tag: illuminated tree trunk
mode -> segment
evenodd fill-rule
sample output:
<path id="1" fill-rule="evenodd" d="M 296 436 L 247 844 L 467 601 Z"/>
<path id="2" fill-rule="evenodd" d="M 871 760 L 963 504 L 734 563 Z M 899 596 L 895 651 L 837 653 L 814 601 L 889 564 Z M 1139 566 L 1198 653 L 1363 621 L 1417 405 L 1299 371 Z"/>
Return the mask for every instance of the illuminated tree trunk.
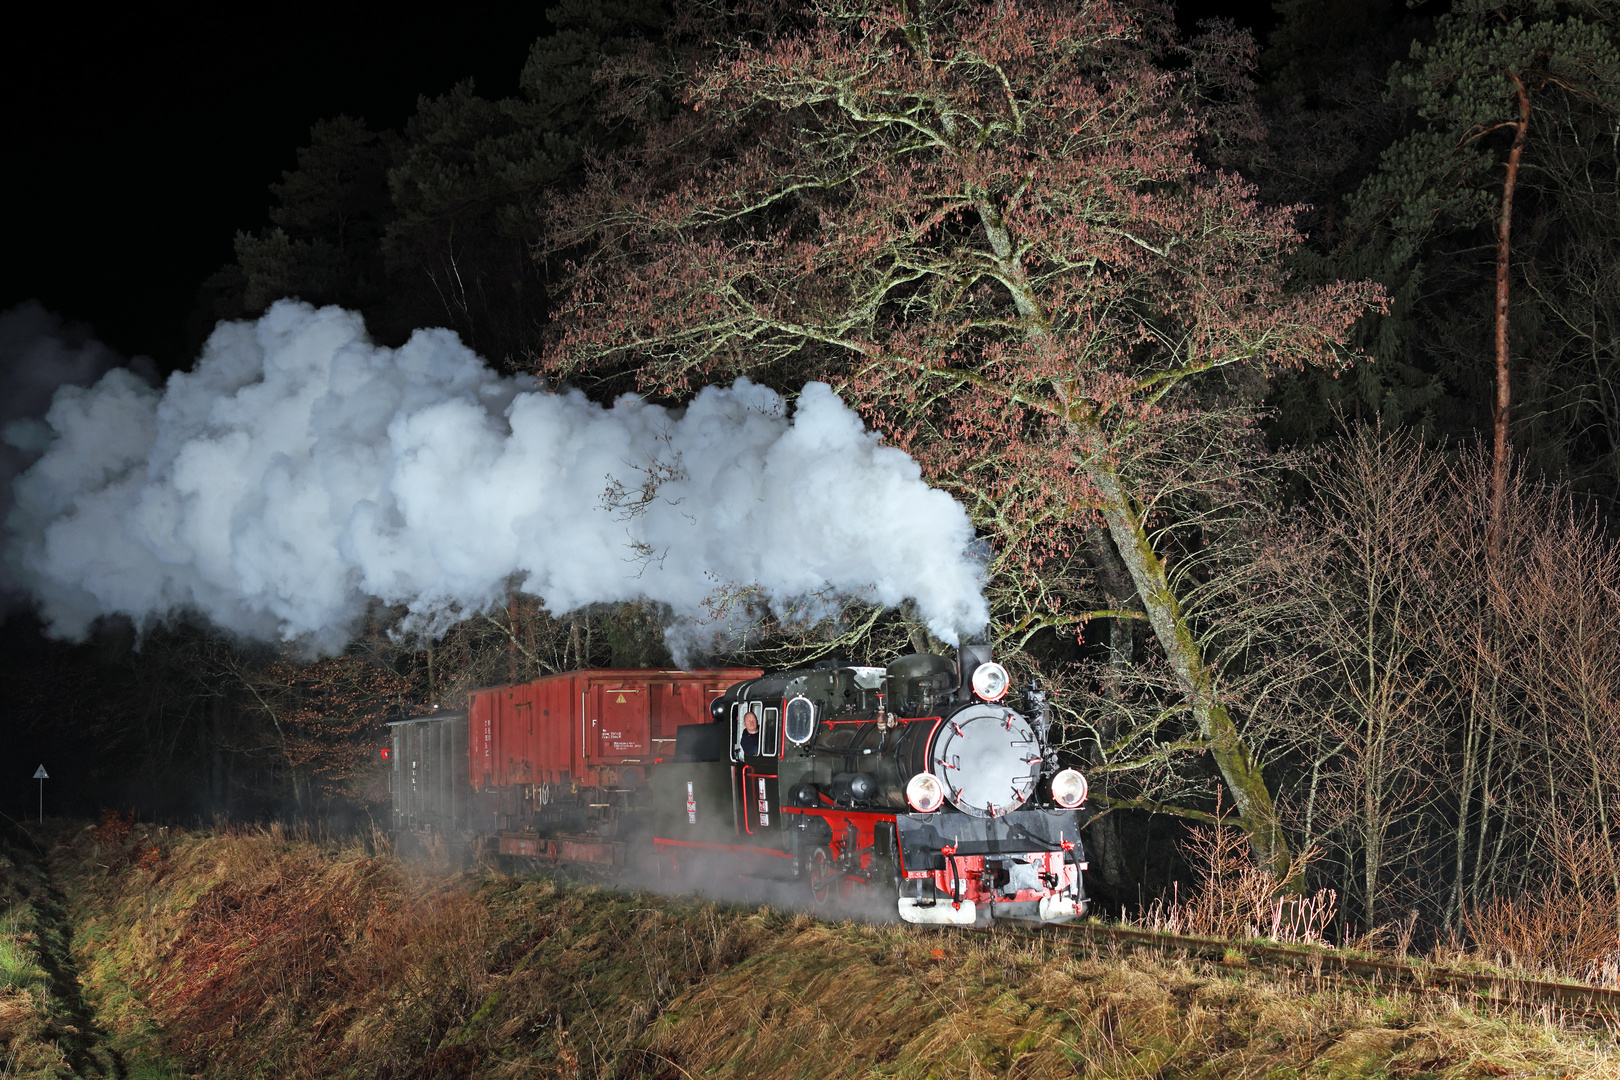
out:
<path id="1" fill-rule="evenodd" d="M 1519 120 L 1513 125 L 1515 133 L 1507 161 L 1498 231 L 1496 259 L 1495 344 L 1495 371 L 1496 389 L 1493 421 L 1493 464 L 1491 482 L 1491 520 L 1488 533 L 1488 545 L 1493 561 L 1500 551 L 1500 526 L 1510 453 L 1509 430 L 1509 409 L 1511 397 L 1509 353 L 1509 270 L 1511 225 L 1515 186 L 1530 117 L 1530 99 L 1523 81 L 1517 74 L 1509 73 L 1515 88 L 1519 110 Z"/>
<path id="2" fill-rule="evenodd" d="M 1288 869 L 1289 851 L 1277 818 L 1275 806 L 1259 766 L 1218 694 L 1213 676 L 1172 591 L 1163 562 L 1153 550 L 1143 522 L 1113 467 L 1105 463 L 1092 465 L 1088 472 L 1101 497 L 1101 509 L 1110 533 L 1136 585 L 1149 622 L 1191 706 L 1197 725 L 1232 795 L 1256 857 L 1284 878 Z"/>
<path id="3" fill-rule="evenodd" d="M 1099 508 L 1114 544 L 1135 586 L 1150 624 L 1190 705 L 1199 730 L 1232 795 L 1256 858 L 1285 879 L 1291 859 L 1263 774 L 1217 692 L 1214 677 L 1173 593 L 1162 561 L 1152 547 L 1141 516 L 1112 462 L 1100 454 L 1077 464 L 1099 496 Z M 1029 338 L 1046 338 L 1050 321 L 1015 253 L 1013 238 L 993 202 L 980 202 L 979 213 L 991 248 Z M 1091 445 L 1104 448 L 1110 443 L 1088 403 L 1065 402 L 1069 424 Z M 956 135 L 948 117 L 942 117 L 947 134 Z"/>

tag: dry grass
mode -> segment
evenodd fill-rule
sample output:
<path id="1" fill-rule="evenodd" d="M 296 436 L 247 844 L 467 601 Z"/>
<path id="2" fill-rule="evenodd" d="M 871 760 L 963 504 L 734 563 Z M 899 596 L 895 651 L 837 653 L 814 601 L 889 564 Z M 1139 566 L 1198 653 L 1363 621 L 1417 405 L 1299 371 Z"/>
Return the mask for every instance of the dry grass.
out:
<path id="1" fill-rule="evenodd" d="M 200 1075 L 215 1077 L 743 1077 L 762 1080 L 851 1076 L 933 1077 L 1342 1076 L 1620 1075 L 1607 1040 L 1536 1023 L 1481 1017 L 1442 1002 L 1285 982 L 1262 973 L 1109 951 L 1073 938 L 921 931 L 906 927 L 819 923 L 805 916 L 613 891 L 562 882 L 426 873 L 360 844 L 340 846 L 273 829 L 169 837 L 137 828 L 122 838 L 85 830 L 60 839 L 52 864 L 74 897 L 78 955 L 104 1022 L 121 1038 L 150 1037 Z"/>
<path id="2" fill-rule="evenodd" d="M 1620 949 L 1617 945 L 1617 928 L 1620 924 L 1620 909 L 1612 895 L 1586 893 L 1563 889 L 1553 885 L 1536 897 L 1496 897 L 1464 916 L 1477 960 L 1543 977 L 1582 979 L 1600 986 L 1620 987 Z"/>
<path id="3" fill-rule="evenodd" d="M 1436 944 L 1427 957 L 1434 964 L 1542 979 L 1573 980 L 1620 989 L 1620 902 L 1602 850 L 1594 845 L 1565 842 L 1556 875 L 1540 883 L 1535 893 L 1496 898 L 1462 913 L 1468 940 L 1449 935 Z M 1296 889 L 1315 857 L 1312 851 L 1296 855 L 1284 876 L 1256 864 L 1242 831 L 1218 825 L 1193 829 L 1180 849 L 1197 879 L 1184 897 L 1179 887 L 1144 908 L 1139 923 L 1152 931 L 1228 940 L 1262 938 L 1284 943 L 1326 946 L 1337 909 L 1337 895 L 1327 888 L 1308 895 Z M 1377 952 L 1387 948 L 1402 960 L 1409 958 L 1414 937 L 1418 936 L 1418 910 L 1399 923 L 1374 928 L 1345 943 L 1354 952 Z M 1423 936 L 1432 941 L 1441 937 L 1436 927 L 1423 927 Z"/>
<path id="4" fill-rule="evenodd" d="M 137 1055 L 125 1056 L 109 1045 L 80 1000 L 59 898 L 43 869 L 41 854 L 27 835 L 12 827 L 0 827 L 0 1078 L 33 1078 L 134 1076 L 153 1062 Z"/>
<path id="5" fill-rule="evenodd" d="M 55 1077 L 71 1068 L 57 1040 L 58 1018 L 51 1007 L 49 978 L 41 963 L 38 915 L 33 899 L 38 887 L 25 858 L 10 845 L 0 843 L 0 1077 Z"/>
<path id="6" fill-rule="evenodd" d="M 1218 966 L 1077 947 L 1070 941 L 995 935 L 976 937 L 846 925 L 812 927 L 672 1002 L 644 1047 L 665 1075 L 797 1080 L 865 1076 L 990 1076 L 1023 1078 L 1202 1076 L 1464 1077 L 1493 1075 L 1605 1077 L 1620 1074 L 1606 1036 L 1596 1040 L 1552 1026 L 1476 1016 L 1450 1002 L 1290 983 L 1261 972 L 1231 972 Z"/>
<path id="7" fill-rule="evenodd" d="M 336 846 L 277 827 L 169 837 L 137 827 L 126 839 L 89 829 L 58 844 L 52 863 L 75 897 L 79 957 L 109 1024 L 122 1034 L 158 1029 L 169 1052 L 208 1075 L 277 1077 L 527 1075 L 570 1061 L 594 1075 L 611 1075 L 664 1002 L 696 980 L 741 959 L 781 921 L 780 916 L 698 903 L 670 904 L 628 894 L 497 877 L 475 879 L 419 871 L 358 844 Z"/>
<path id="8" fill-rule="evenodd" d="M 1610 987 L 1620 986 L 1620 888 L 1608 845 L 1582 837 L 1571 827 L 1548 844 L 1555 854 L 1554 862 L 1533 892 L 1512 896 L 1495 896 L 1465 913 L 1464 920 L 1473 945 L 1473 959 L 1542 976 L 1579 979 Z"/>
<path id="9" fill-rule="evenodd" d="M 1298 889 L 1317 853 L 1311 850 L 1295 855 L 1285 873 L 1279 875 L 1271 867 L 1256 865 L 1248 839 L 1241 830 L 1223 825 L 1194 828 L 1180 849 L 1199 879 L 1185 899 L 1177 886 L 1170 896 L 1156 900 L 1142 912 L 1142 924 L 1155 931 L 1225 939 L 1264 938 L 1284 943 L 1324 944 L 1337 911 L 1337 895 L 1332 889 L 1321 889 L 1307 895 Z"/>

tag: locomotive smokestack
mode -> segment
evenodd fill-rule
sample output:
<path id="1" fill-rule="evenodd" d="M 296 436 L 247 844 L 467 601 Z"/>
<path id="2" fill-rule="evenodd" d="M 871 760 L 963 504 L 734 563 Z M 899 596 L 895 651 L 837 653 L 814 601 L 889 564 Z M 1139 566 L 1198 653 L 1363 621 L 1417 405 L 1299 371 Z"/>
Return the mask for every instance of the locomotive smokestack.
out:
<path id="1" fill-rule="evenodd" d="M 957 648 L 957 665 L 958 687 L 954 696 L 956 701 L 967 701 L 972 699 L 971 681 L 974 672 L 982 665 L 992 661 L 992 649 L 990 645 L 982 642 L 964 643 Z"/>

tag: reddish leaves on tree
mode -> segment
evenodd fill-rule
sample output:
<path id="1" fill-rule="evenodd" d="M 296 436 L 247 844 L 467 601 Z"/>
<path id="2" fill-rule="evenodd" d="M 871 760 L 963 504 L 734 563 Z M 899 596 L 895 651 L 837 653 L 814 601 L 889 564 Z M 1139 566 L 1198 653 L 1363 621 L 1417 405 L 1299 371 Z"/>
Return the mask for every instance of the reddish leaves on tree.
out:
<path id="1" fill-rule="evenodd" d="M 1001 533 L 1016 561 L 1030 568 L 1073 543 L 1060 526 L 1089 517 L 1098 499 L 1091 462 L 1130 463 L 1207 406 L 1192 377 L 1239 365 L 1252 369 L 1341 364 L 1345 330 L 1378 296 L 1370 285 L 1295 289 L 1283 264 L 1297 243 L 1293 208 L 1262 208 L 1246 181 L 1210 166 L 1208 151 L 1252 126 L 1239 39 L 1180 47 L 1163 8 L 1091 0 L 1065 4 L 819 5 L 808 28 L 761 42 L 744 41 L 687 65 L 669 121 L 652 126 L 644 145 L 607 162 L 561 215 L 553 243 L 583 251 L 543 369 L 564 377 L 632 370 L 643 390 L 671 395 L 744 374 L 782 384 L 827 377 L 873 422 Z"/>
<path id="2" fill-rule="evenodd" d="M 279 750 L 288 765 L 308 776 L 317 788 L 328 794 L 339 792 L 364 767 L 373 765 L 383 723 L 390 707 L 408 698 L 411 681 L 360 652 L 310 662 L 290 654 L 277 659 L 243 680 L 259 707 L 269 717 Z"/>
<path id="3" fill-rule="evenodd" d="M 1227 29 L 1189 48 L 1178 45 L 1167 7 L 1098 0 L 880 5 L 823 1 L 778 36 L 748 36 L 679 70 L 670 120 L 652 125 L 641 148 L 608 161 L 560 216 L 552 247 L 582 253 L 542 369 L 557 376 L 633 372 L 642 389 L 675 395 L 744 373 L 788 388 L 807 378 L 827 378 L 938 483 L 960 498 L 997 548 L 990 587 L 994 615 L 1017 636 L 1085 621 L 1060 609 L 1076 589 L 1062 569 L 1086 532 L 1104 526 L 1110 542 L 1090 546 L 1127 570 L 1204 745 L 1213 753 L 1260 854 L 1280 865 L 1287 859 L 1264 780 L 1225 707 L 1154 542 L 1155 493 L 1232 485 L 1255 397 L 1269 369 L 1341 363 L 1347 329 L 1380 295 L 1371 284 L 1295 288 L 1285 262 L 1299 241 L 1291 210 L 1262 207 L 1247 182 L 1216 167 L 1224 139 L 1241 138 L 1253 119 L 1241 54 L 1253 46 Z M 643 91 L 657 71 L 622 66 L 620 83 Z"/>

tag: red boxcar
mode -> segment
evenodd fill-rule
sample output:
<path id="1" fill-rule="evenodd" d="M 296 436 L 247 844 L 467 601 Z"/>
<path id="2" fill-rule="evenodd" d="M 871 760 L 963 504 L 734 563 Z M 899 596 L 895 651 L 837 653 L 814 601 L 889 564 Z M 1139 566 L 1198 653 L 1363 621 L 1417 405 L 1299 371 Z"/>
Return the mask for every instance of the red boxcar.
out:
<path id="1" fill-rule="evenodd" d="M 710 722 L 709 704 L 732 684 L 761 675 L 758 669 L 700 669 L 694 670 L 597 669 L 568 672 L 519 685 L 495 687 L 471 692 L 468 703 L 469 780 L 474 793 L 474 828 L 488 827 L 498 834 L 501 854 L 541 856 L 602 863 L 622 862 L 622 849 L 615 841 L 621 819 L 644 806 L 650 767 L 673 753 L 678 725 Z"/>

